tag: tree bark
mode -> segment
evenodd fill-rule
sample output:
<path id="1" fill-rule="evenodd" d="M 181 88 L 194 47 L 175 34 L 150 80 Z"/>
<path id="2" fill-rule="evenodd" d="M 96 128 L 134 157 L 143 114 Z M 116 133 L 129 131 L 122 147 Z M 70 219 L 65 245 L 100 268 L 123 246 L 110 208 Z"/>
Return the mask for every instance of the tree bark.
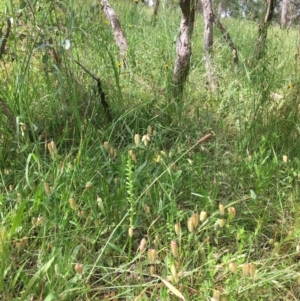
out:
<path id="1" fill-rule="evenodd" d="M 298 21 L 298 42 L 297 49 L 296 64 L 296 69 L 298 69 L 299 71 L 300 67 L 300 18 Z"/>
<path id="2" fill-rule="evenodd" d="M 180 0 L 179 2 L 182 12 L 182 16 L 180 26 L 180 31 L 177 40 L 176 50 L 177 56 L 175 62 L 174 70 L 173 75 L 173 83 L 175 87 L 175 96 L 179 98 L 182 96 L 184 84 L 185 84 L 189 72 L 190 62 L 190 58 L 192 53 L 191 44 L 191 38 L 193 30 L 195 17 L 195 0 Z"/>
<path id="3" fill-rule="evenodd" d="M 207 83 L 209 87 L 212 92 L 215 92 L 217 88 L 217 78 L 215 70 L 215 66 L 212 57 L 213 35 L 213 28 L 214 14 L 212 8 L 212 0 L 201 0 L 202 2 L 204 22 L 204 43 L 203 47 L 204 55 L 204 62 L 207 73 Z"/>
<path id="4" fill-rule="evenodd" d="M 9 17 L 7 20 L 7 29 L 3 39 L 2 38 L 2 42 L 0 48 L 0 58 L 1 60 L 3 53 L 4 55 L 5 50 L 5 47 L 10 34 L 11 28 L 12 22 L 11 24 L 11 20 Z"/>
<path id="5" fill-rule="evenodd" d="M 266 14 L 264 19 L 259 26 L 259 34 L 256 45 L 255 53 L 255 57 L 258 61 L 259 60 L 264 56 L 265 52 L 267 36 L 267 32 L 269 24 L 270 24 L 274 14 L 275 2 L 275 0 L 267 0 L 267 5 L 268 3 Z"/>
<path id="6" fill-rule="evenodd" d="M 222 4 L 222 3 L 221 1 L 218 5 L 218 10 L 217 8 L 218 12 L 218 17 L 221 17 L 223 9 Z"/>
<path id="7" fill-rule="evenodd" d="M 107 18 L 110 22 L 116 42 L 120 50 L 120 54 L 123 65 L 123 67 L 126 67 L 126 56 L 128 47 L 126 38 L 122 30 L 120 23 L 116 14 L 112 7 L 110 5 L 108 1 L 109 0 L 100 0 L 102 5 L 104 6 L 104 12 Z"/>
<path id="8" fill-rule="evenodd" d="M 281 26 L 282 28 L 286 28 L 287 24 L 287 16 L 288 10 L 289 0 L 283 0 L 282 3 L 281 20 Z"/>
<path id="9" fill-rule="evenodd" d="M 160 0 L 156 0 L 155 3 L 154 10 L 153 11 L 152 18 L 158 17 L 157 16 L 157 15 L 160 3 Z"/>

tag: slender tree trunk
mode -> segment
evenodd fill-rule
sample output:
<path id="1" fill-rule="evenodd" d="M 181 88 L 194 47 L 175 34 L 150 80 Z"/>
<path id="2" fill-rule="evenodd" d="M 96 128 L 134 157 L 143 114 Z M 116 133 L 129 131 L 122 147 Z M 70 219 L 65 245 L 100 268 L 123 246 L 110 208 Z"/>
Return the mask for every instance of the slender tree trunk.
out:
<path id="1" fill-rule="evenodd" d="M 217 88 L 217 77 L 216 75 L 214 63 L 212 59 L 213 34 L 213 28 L 214 14 L 212 8 L 212 0 L 201 0 L 202 2 L 204 22 L 204 43 L 203 47 L 204 53 L 204 60 L 205 66 L 207 73 L 207 83 L 212 92 L 214 92 Z"/>
<path id="2" fill-rule="evenodd" d="M 116 42 L 120 50 L 120 54 L 122 63 L 123 63 L 123 67 L 126 67 L 126 56 L 128 47 L 126 38 L 122 30 L 120 23 L 116 14 L 112 7 L 110 5 L 108 1 L 109 0 L 100 0 L 101 3 L 104 7 L 104 12 L 107 18 L 110 22 Z"/>
<path id="3" fill-rule="evenodd" d="M 157 15 L 160 3 L 160 0 L 155 0 L 155 4 L 152 16 L 152 18 L 155 18 Z"/>
<path id="4" fill-rule="evenodd" d="M 175 96 L 179 98 L 182 96 L 184 84 L 187 78 L 189 72 L 190 62 L 190 58 L 192 53 L 191 44 L 191 38 L 193 30 L 194 25 L 195 13 L 195 0 L 180 0 L 179 2 L 182 12 L 182 16 L 180 26 L 180 31 L 177 40 L 176 50 L 177 56 L 175 62 L 174 70 L 173 75 L 173 83 L 175 87 Z"/>
<path id="5" fill-rule="evenodd" d="M 267 36 L 267 32 L 269 24 L 270 24 L 274 14 L 275 2 L 275 0 L 267 0 L 267 5 L 268 3 L 266 14 L 264 19 L 259 26 L 259 34 L 256 45 L 255 54 L 255 58 L 258 60 L 262 58 L 264 56 L 265 52 Z"/>
<path id="6" fill-rule="evenodd" d="M 298 19 L 298 41 L 297 50 L 296 65 L 296 69 L 298 69 L 299 71 L 300 67 L 300 19 Z"/>
<path id="7" fill-rule="evenodd" d="M 7 20 L 7 29 L 3 39 L 2 38 L 2 42 L 0 48 L 0 58 L 1 60 L 3 53 L 4 55 L 5 50 L 5 47 L 10 34 L 11 28 L 12 22 L 11 24 L 11 20 L 9 17 Z"/>
<path id="8" fill-rule="evenodd" d="M 218 17 L 221 17 L 223 9 L 222 4 L 222 3 L 221 1 L 218 5 Z"/>
<path id="9" fill-rule="evenodd" d="M 230 47 L 232 51 L 233 59 L 233 67 L 235 73 L 237 71 L 238 61 L 238 53 L 236 45 L 235 45 L 230 36 L 228 31 L 225 28 L 220 21 L 220 20 L 215 14 L 213 19 L 214 21 L 214 22 L 219 29 L 222 34 L 223 37 Z"/>
<path id="10" fill-rule="evenodd" d="M 282 3 L 281 20 L 281 26 L 282 28 L 286 28 L 287 24 L 287 16 L 288 10 L 289 0 L 283 0 Z"/>

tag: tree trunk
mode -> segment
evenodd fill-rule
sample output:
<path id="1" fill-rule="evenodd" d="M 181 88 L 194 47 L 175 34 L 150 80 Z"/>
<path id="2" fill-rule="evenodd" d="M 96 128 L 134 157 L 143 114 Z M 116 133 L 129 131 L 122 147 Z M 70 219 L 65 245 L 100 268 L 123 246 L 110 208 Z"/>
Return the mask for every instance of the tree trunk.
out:
<path id="1" fill-rule="evenodd" d="M 296 69 L 298 69 L 299 71 L 300 67 L 300 19 L 298 19 L 298 41 L 297 50 L 296 65 Z"/>
<path id="2" fill-rule="evenodd" d="M 123 64 L 123 67 L 126 67 L 126 55 L 128 47 L 126 38 L 123 32 L 119 21 L 115 12 L 108 2 L 108 0 L 100 0 L 102 5 L 104 6 L 104 12 L 107 18 L 110 22 L 116 42 L 120 50 L 121 60 Z"/>
<path id="3" fill-rule="evenodd" d="M 215 67 L 212 58 L 213 35 L 213 28 L 214 14 L 212 8 L 212 0 L 201 0 L 202 2 L 204 22 L 204 43 L 203 47 L 204 55 L 204 62 L 207 73 L 207 83 L 212 92 L 214 92 L 217 88 L 217 78 L 215 70 Z"/>
<path id="4" fill-rule="evenodd" d="M 223 9 L 221 1 L 218 5 L 218 17 L 221 17 Z"/>
<path id="5" fill-rule="evenodd" d="M 236 45 L 235 45 L 230 36 L 228 32 L 222 24 L 219 19 L 215 14 L 213 19 L 214 21 L 214 22 L 221 32 L 223 37 L 230 47 L 232 51 L 233 59 L 233 67 L 235 74 L 237 71 L 238 61 L 238 53 Z"/>
<path id="6" fill-rule="evenodd" d="M 269 24 L 270 24 L 274 14 L 275 2 L 275 0 L 267 0 L 268 5 L 267 8 L 266 14 L 264 19 L 259 26 L 259 34 L 256 45 L 255 53 L 255 57 L 258 61 L 259 60 L 264 56 L 265 52 L 267 36 L 267 32 Z"/>
<path id="7" fill-rule="evenodd" d="M 184 84 L 188 75 L 190 63 L 190 58 L 192 53 L 191 46 L 191 38 L 193 30 L 194 25 L 195 13 L 195 0 L 180 0 L 179 2 L 182 12 L 182 16 L 180 26 L 180 31 L 177 40 L 176 50 L 177 56 L 175 62 L 174 70 L 173 75 L 173 83 L 175 86 L 175 96 L 179 98 L 182 96 Z"/>
<path id="8" fill-rule="evenodd" d="M 156 0 L 155 3 L 154 10 L 153 11 L 152 18 L 155 18 L 157 15 L 160 2 L 160 0 Z"/>
<path id="9" fill-rule="evenodd" d="M 281 20 L 281 26 L 282 28 L 286 28 L 287 24 L 287 16 L 288 10 L 289 0 L 283 0 L 282 3 Z"/>
<path id="10" fill-rule="evenodd" d="M 0 48 L 0 58 L 1 60 L 3 53 L 4 55 L 5 50 L 5 47 L 10 34 L 11 28 L 12 22 L 11 24 L 11 20 L 9 17 L 7 20 L 7 29 L 3 39 L 2 38 L 2 42 Z"/>

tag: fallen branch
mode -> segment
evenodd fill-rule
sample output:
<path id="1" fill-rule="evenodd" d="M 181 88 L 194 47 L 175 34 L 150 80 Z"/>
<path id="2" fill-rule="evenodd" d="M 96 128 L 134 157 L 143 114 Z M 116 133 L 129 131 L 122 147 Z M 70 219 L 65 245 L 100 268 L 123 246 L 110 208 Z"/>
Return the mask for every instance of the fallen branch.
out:
<path id="1" fill-rule="evenodd" d="M 85 67 L 79 62 L 75 60 L 76 63 L 89 75 L 97 82 L 98 91 L 100 96 L 101 103 L 103 107 L 107 117 L 108 121 L 112 121 L 112 118 L 108 104 L 106 101 L 105 96 L 105 94 L 102 88 L 102 85 L 99 77 L 97 77 L 93 74 Z"/>

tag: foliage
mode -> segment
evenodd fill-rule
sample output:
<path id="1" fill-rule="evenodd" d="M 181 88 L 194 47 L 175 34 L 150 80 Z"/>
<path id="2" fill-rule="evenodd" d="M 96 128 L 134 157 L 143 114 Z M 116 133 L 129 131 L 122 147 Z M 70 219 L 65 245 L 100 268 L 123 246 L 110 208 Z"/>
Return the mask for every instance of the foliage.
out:
<path id="1" fill-rule="evenodd" d="M 202 60 L 202 18 L 197 14 L 193 38 L 193 53 L 190 73 L 181 104 L 174 101 L 172 93 L 172 71 L 175 55 L 175 43 L 180 17 L 180 9 L 162 5 L 154 23 L 151 17 L 153 10 L 133 1 L 110 1 L 120 19 L 129 44 L 126 70 L 121 68 L 117 48 L 98 1 L 84 1 L 7 2 L 1 5 L 1 18 L 14 17 L 14 25 L 1 66 L 1 96 L 17 116 L 18 130 L 12 134 L 4 117 L 0 118 L 0 218 L 0 290 L 2 300 L 174 300 L 178 297 L 187 300 L 276 300 L 299 300 L 299 185 L 300 181 L 299 142 L 299 97 L 298 66 L 294 56 L 297 31 L 292 28 L 287 33 L 274 26 L 270 28 L 266 55 L 257 66 L 252 60 L 258 25 L 251 21 L 228 19 L 225 24 L 239 49 L 240 65 L 237 76 L 232 70 L 232 54 L 219 33 L 215 32 L 214 57 L 220 80 L 217 94 L 212 95 L 206 89 L 205 80 L 206 76 Z M 115 121 L 109 122 L 100 103 L 94 81 L 76 64 L 75 59 L 100 78 Z M 209 141 L 197 143 L 207 133 L 213 134 Z M 54 49 L 61 60 L 55 58 Z"/>

